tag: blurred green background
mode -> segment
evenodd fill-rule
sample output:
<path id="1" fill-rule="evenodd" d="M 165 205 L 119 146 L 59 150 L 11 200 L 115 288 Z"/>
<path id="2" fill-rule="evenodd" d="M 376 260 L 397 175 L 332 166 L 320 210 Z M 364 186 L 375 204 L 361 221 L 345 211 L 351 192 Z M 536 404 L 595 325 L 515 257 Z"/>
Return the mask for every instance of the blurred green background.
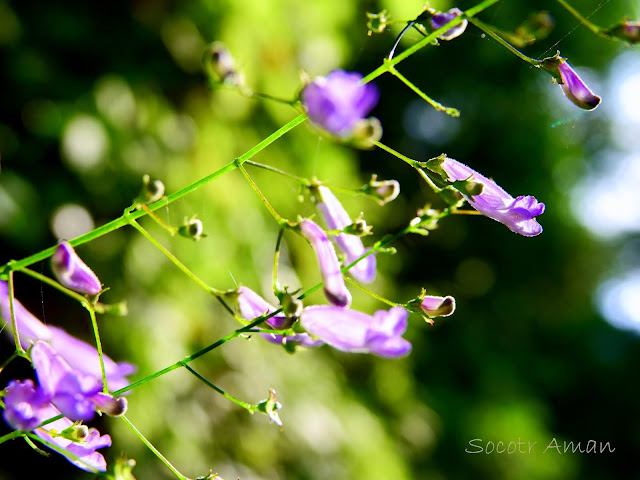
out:
<path id="1" fill-rule="evenodd" d="M 463 112 L 458 120 L 436 112 L 390 75 L 376 80 L 383 96 L 373 113 L 383 122 L 385 144 L 420 161 L 444 152 L 491 177 L 513 195 L 533 195 L 548 206 L 540 221 L 545 230 L 538 238 L 517 237 L 504 226 L 480 216 L 449 218 L 429 237 L 405 237 L 396 243 L 397 255 L 378 256 L 379 275 L 371 290 L 398 302 L 407 301 L 425 287 L 430 293 L 455 295 L 458 305 L 455 315 L 430 326 L 412 315 L 407 336 L 415 347 L 410 357 L 394 361 L 322 349 L 291 354 L 258 338 L 233 340 L 191 364 L 198 372 L 233 395 L 253 403 L 265 398 L 270 387 L 276 388 L 285 430 L 281 432 L 262 415 L 249 415 L 180 369 L 131 392 L 128 417 L 183 474 L 195 478 L 213 470 L 226 479 L 565 479 L 639 478 L 640 422 L 637 405 L 638 325 L 640 246 L 636 196 L 640 150 L 640 56 L 637 50 L 594 36 L 553 1 L 501 2 L 479 16 L 504 30 L 513 30 L 535 9 L 548 9 L 557 23 L 549 38 L 524 50 L 539 59 L 561 50 L 604 101 L 595 112 L 582 112 L 566 100 L 549 75 L 531 68 L 471 26 L 455 41 L 424 49 L 399 65 L 399 70 L 432 97 Z M 234 0 L 98 2 L 63 1 L 0 1 L 0 155 L 0 262 L 21 258 L 118 217 L 138 193 L 143 173 L 163 180 L 170 194 L 239 156 L 297 114 L 288 106 L 243 98 L 231 90 L 210 90 L 199 66 L 203 50 L 210 41 L 222 40 L 234 55 L 252 89 L 291 99 L 301 88 L 300 72 L 321 76 L 338 67 L 367 73 L 381 64 L 402 24 L 380 35 L 367 36 L 365 12 L 387 9 L 394 19 L 414 19 L 424 7 L 419 0 L 354 1 Z M 236 329 L 237 323 L 132 228 L 123 228 L 77 249 L 110 290 L 101 298 L 106 302 L 128 301 L 128 317 L 103 316 L 99 319 L 105 350 L 112 358 L 138 364 L 138 379 L 177 361 Z M 268 297 L 277 225 L 236 170 L 157 212 L 167 222 L 178 227 L 186 216 L 199 215 L 208 236 L 198 243 L 167 235 L 147 218 L 141 223 L 206 282 L 222 290 L 241 283 Z M 338 195 L 353 216 L 362 211 L 375 234 L 371 242 L 404 226 L 427 201 L 436 201 L 412 169 L 382 151 L 355 151 L 321 140 L 304 124 L 256 156 L 254 160 L 346 188 L 358 188 L 373 174 L 401 181 L 401 197 L 384 208 L 362 197 Z M 80 305 L 24 275 L 16 275 L 16 297 L 37 316 L 91 342 L 89 318 Z M 55 454 L 45 459 L 19 440 L 0 445 L 1 480 L 41 476 L 53 479 L 91 478 Z M 173 477 L 120 420 L 106 418 L 94 423 L 113 437 L 113 446 L 104 452 L 110 466 L 121 453 L 137 460 L 137 480 L 168 479 Z M 281 176 L 247 167 L 276 209 L 288 218 L 314 213 L 308 199 L 301 202 L 296 184 Z M 308 288 L 320 280 L 314 258 L 305 241 L 287 233 L 280 274 L 290 286 Z M 637 1 L 583 1 L 574 4 L 595 23 L 607 26 L 640 10 Z M 476 445 L 509 441 L 538 442 L 530 454 L 467 454 L 472 439 Z M 575 454 L 543 449 L 553 441 L 610 442 L 615 453 Z M 0 374 L 0 385 L 33 374 L 27 362 L 15 362 Z M 354 308 L 370 312 L 385 306 L 353 288 Z M 418 32 L 409 32 L 399 49 L 420 40 Z M 11 354 L 11 342 L 2 341 L 2 359 Z M 435 0 L 430 5 L 443 10 L 455 5 Z M 49 276 L 47 261 L 32 268 Z M 325 301 L 318 292 L 309 303 Z M 10 431 L 2 421 L 0 435 Z"/>

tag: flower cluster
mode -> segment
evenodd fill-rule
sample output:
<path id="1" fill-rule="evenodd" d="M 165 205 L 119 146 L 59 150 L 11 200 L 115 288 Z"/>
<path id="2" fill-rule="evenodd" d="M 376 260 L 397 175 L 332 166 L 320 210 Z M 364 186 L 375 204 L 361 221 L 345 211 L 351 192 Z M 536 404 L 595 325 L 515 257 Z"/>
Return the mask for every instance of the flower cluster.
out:
<path id="1" fill-rule="evenodd" d="M 59 433 L 73 428 L 79 421 L 91 421 L 97 412 L 115 416 L 122 415 L 127 409 L 127 400 L 122 397 L 115 397 L 105 391 L 102 379 L 102 369 L 96 348 L 70 335 L 61 328 L 45 325 L 33 315 L 16 299 L 11 299 L 7 283 L 0 280 L 0 313 L 7 325 L 6 332 L 11 337 L 14 333 L 11 318 L 11 302 L 13 306 L 13 318 L 21 346 L 28 351 L 38 382 L 36 386 L 32 380 L 10 381 L 5 390 L 3 417 L 8 424 L 17 430 L 34 431 L 39 437 L 60 447 L 67 452 L 66 458 L 79 467 L 89 471 L 106 471 L 106 463 L 103 456 L 95 450 L 111 445 L 111 438 L 107 435 L 101 436 L 97 430 L 84 427 L 82 435 L 64 435 Z M 52 269 L 60 281 L 65 287 L 91 295 L 97 295 L 102 289 L 97 276 L 86 266 L 67 242 L 61 242 L 52 258 Z M 105 374 L 109 387 L 115 391 L 129 384 L 126 377 L 135 371 L 135 366 L 125 363 L 117 363 L 103 354 Z M 63 414 L 61 419 L 40 426 L 43 422 Z"/>

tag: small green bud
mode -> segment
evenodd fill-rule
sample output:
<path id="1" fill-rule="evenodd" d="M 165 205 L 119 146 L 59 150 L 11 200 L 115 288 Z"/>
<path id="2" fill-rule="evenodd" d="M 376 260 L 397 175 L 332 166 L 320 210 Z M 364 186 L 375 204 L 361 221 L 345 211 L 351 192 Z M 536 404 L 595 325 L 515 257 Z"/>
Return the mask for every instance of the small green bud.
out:
<path id="1" fill-rule="evenodd" d="M 190 219 L 185 217 L 184 223 L 178 230 L 179 234 L 185 237 L 193 239 L 195 241 L 199 241 L 202 237 L 206 237 L 206 234 L 203 233 L 203 225 L 201 221 L 194 216 Z"/>
<path id="2" fill-rule="evenodd" d="M 153 203 L 164 197 L 165 187 L 162 181 L 158 180 L 159 179 L 152 180 L 149 175 L 145 174 L 143 177 L 143 183 L 142 190 L 140 196 L 142 203 L 148 204 Z"/>
<path id="3" fill-rule="evenodd" d="M 343 230 L 344 233 L 350 234 L 358 236 L 366 236 L 372 234 L 372 226 L 367 225 L 366 221 L 362 217 L 362 212 L 359 217 L 351 224 L 345 227 Z"/>
<path id="4" fill-rule="evenodd" d="M 440 194 L 447 204 L 452 207 L 459 207 L 465 200 L 462 194 L 452 186 L 448 186 L 440 190 Z"/>
<path id="5" fill-rule="evenodd" d="M 286 291 L 278 296 L 285 315 L 293 321 L 297 320 L 303 308 L 303 302 L 299 299 L 292 294 L 287 292 Z"/>
<path id="6" fill-rule="evenodd" d="M 212 73 L 216 78 L 216 80 L 228 86 L 234 87 L 238 87 L 244 84 L 244 79 L 241 73 L 237 71 L 233 57 L 223 43 L 219 42 L 214 42 L 206 49 L 203 60 L 206 71 Z"/>
<path id="7" fill-rule="evenodd" d="M 437 157 L 429 159 L 426 163 L 426 167 L 433 172 L 436 173 L 446 180 L 448 176 L 441 167 L 442 163 L 446 160 L 447 156 L 443 153 Z"/>
<path id="8" fill-rule="evenodd" d="M 61 437 L 74 442 L 81 442 L 86 439 L 89 433 L 89 430 L 87 426 L 82 424 L 74 423 L 74 424 L 63 430 L 57 435 Z"/>
<path id="9" fill-rule="evenodd" d="M 369 37 L 373 33 L 383 33 L 387 26 L 388 25 L 389 17 L 386 10 L 382 10 L 379 14 L 367 12 L 366 15 L 368 19 L 367 23 L 368 33 Z"/>
<path id="10" fill-rule="evenodd" d="M 376 174 L 372 174 L 369 184 L 362 187 L 362 191 L 367 194 L 378 198 L 381 206 L 386 204 L 397 198 L 400 192 L 400 185 L 398 181 L 394 180 L 383 180 L 379 181 Z"/>
<path id="11" fill-rule="evenodd" d="M 625 19 L 606 30 L 605 33 L 610 36 L 627 42 L 631 44 L 636 44 L 640 43 L 640 21 L 632 21 L 628 19 Z"/>
<path id="12" fill-rule="evenodd" d="M 264 400 L 257 405 L 258 411 L 267 414 L 271 421 L 277 425 L 282 429 L 283 425 L 276 410 L 282 409 L 282 405 L 276 401 L 276 391 L 272 388 L 270 388 L 268 398 Z"/>

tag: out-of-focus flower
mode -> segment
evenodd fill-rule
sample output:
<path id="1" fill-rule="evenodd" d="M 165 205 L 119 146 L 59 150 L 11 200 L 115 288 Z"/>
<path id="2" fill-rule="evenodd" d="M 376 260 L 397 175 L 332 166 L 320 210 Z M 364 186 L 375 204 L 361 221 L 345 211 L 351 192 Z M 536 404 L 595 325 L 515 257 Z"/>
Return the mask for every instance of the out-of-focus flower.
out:
<path id="1" fill-rule="evenodd" d="M 451 315 L 455 310 L 455 299 L 451 296 L 442 297 L 438 296 L 431 296 L 425 295 L 420 305 L 421 310 L 429 317 L 442 317 Z"/>
<path id="2" fill-rule="evenodd" d="M 334 247 L 323 230 L 313 220 L 305 219 L 300 222 L 299 228 L 302 234 L 310 243 L 316 254 L 319 266 L 324 283 L 323 287 L 325 295 L 329 302 L 340 307 L 346 307 L 350 305 L 351 301 L 351 295 L 345 285 L 340 266 Z"/>
<path id="3" fill-rule="evenodd" d="M 19 333 L 21 346 L 26 350 L 30 345 L 38 340 L 49 340 L 51 337 L 51 332 L 49 328 L 27 310 L 18 300 L 14 298 L 13 303 L 14 315 L 17 328 Z M 0 280 L 0 315 L 4 320 L 6 327 L 4 330 L 10 337 L 14 336 L 11 322 L 11 317 L 8 286 L 7 282 Z"/>
<path id="4" fill-rule="evenodd" d="M 210 44 L 205 53 L 204 59 L 205 67 L 208 73 L 213 74 L 216 80 L 221 82 L 230 87 L 238 87 L 244 85 L 244 76 L 238 70 L 234 58 L 230 52 L 222 42 L 217 41 Z"/>
<path id="5" fill-rule="evenodd" d="M 609 35 L 625 41 L 631 44 L 635 44 L 640 43 L 640 21 L 634 21 L 626 19 L 606 30 L 605 32 Z"/>
<path id="6" fill-rule="evenodd" d="M 353 223 L 347 212 L 331 191 L 330 189 L 324 186 L 312 187 L 312 195 L 321 217 L 326 225 L 328 230 L 342 230 Z M 338 247 L 345 255 L 345 264 L 350 264 L 367 252 L 363 245 L 362 240 L 356 235 L 341 233 L 337 235 L 332 235 Z M 352 267 L 349 271 L 356 279 L 366 283 L 372 282 L 375 278 L 376 274 L 376 260 L 374 255 L 369 255 Z"/>
<path id="7" fill-rule="evenodd" d="M 543 59 L 540 66 L 551 74 L 555 78 L 557 79 L 566 97 L 573 103 L 579 107 L 586 110 L 593 110 L 599 105 L 601 98 L 593 93 L 569 64 L 566 58 L 561 57 L 558 52 L 555 56 Z"/>
<path id="8" fill-rule="evenodd" d="M 97 470 L 105 473 L 107 467 L 106 462 L 102 454 L 98 453 L 96 450 L 111 446 L 111 439 L 109 435 L 100 435 L 100 432 L 94 428 L 89 428 L 87 436 L 82 440 L 78 441 L 74 441 L 54 433 L 55 432 L 61 432 L 73 426 L 73 422 L 69 419 L 65 417 L 36 429 L 34 432 L 37 436 L 60 447 L 71 455 L 64 455 L 66 459 L 76 466 L 84 470 L 89 471 Z M 50 403 L 43 412 L 42 421 L 52 418 L 62 413 L 52 405 Z"/>
<path id="9" fill-rule="evenodd" d="M 353 128 L 375 107 L 379 98 L 378 88 L 371 84 L 362 84 L 362 75 L 355 72 L 346 72 L 342 70 L 334 70 L 325 77 L 317 77 L 302 91 L 301 98 L 311 120 L 315 124 L 332 134 L 345 139 L 351 136 Z"/>
<path id="10" fill-rule="evenodd" d="M 543 213 L 546 205 L 538 202 L 533 196 L 521 196 L 514 198 L 500 187 L 496 183 L 467 166 L 453 159 L 446 157 L 428 161 L 428 167 L 436 173 L 443 173 L 447 180 L 452 182 L 470 180 L 483 186 L 481 193 L 474 195 L 465 195 L 471 206 L 481 213 L 505 225 L 514 232 L 526 236 L 536 236 L 542 232 L 542 227 L 535 218 Z"/>
<path id="11" fill-rule="evenodd" d="M 446 12 L 435 12 L 431 18 L 431 25 L 434 31 L 442 27 L 457 17 L 464 13 L 458 8 L 453 8 Z M 447 41 L 451 40 L 461 35 L 465 30 L 469 22 L 465 19 L 462 22 L 448 30 L 445 33 L 438 36 L 439 39 Z"/>
<path id="12" fill-rule="evenodd" d="M 6 388 L 4 398 L 5 408 L 3 414 L 5 420 L 13 429 L 29 431 L 35 429 L 46 417 L 46 408 L 49 404 L 49 400 L 46 394 L 38 387 L 37 388 L 31 378 L 23 381 L 11 380 Z"/>
<path id="13" fill-rule="evenodd" d="M 352 353 L 370 353 L 384 357 L 393 358 L 407 355 L 411 350 L 411 344 L 401 336 L 406 331 L 408 313 L 405 309 L 398 307 L 392 307 L 389 311 L 379 310 L 372 316 L 353 310 L 331 306 L 322 305 L 306 307 L 303 311 L 300 318 L 300 322 L 307 332 L 339 350 Z"/>
<path id="14" fill-rule="evenodd" d="M 101 392 L 102 384 L 94 376 L 85 374 L 73 368 L 48 343 L 39 341 L 31 349 L 31 357 L 41 390 L 54 405 L 67 417 L 74 421 L 91 420 L 95 414 L 96 409 L 112 415 L 120 415 L 125 412 L 127 403 L 125 398 L 117 398 Z"/>
<path id="15" fill-rule="evenodd" d="M 96 274 L 82 261 L 73 248 L 67 241 L 61 241 L 51 259 L 51 263 L 53 271 L 61 284 L 70 289 L 83 293 L 91 295 L 96 295 L 102 290 L 102 286 Z"/>
<path id="16" fill-rule="evenodd" d="M 240 294 L 238 297 L 238 303 L 240 308 L 241 314 L 245 319 L 250 320 L 276 311 L 276 308 L 271 305 L 259 295 L 247 287 L 242 286 L 237 289 Z M 305 333 L 301 333 L 293 335 L 283 335 L 268 333 L 264 333 L 260 335 L 269 342 L 285 346 L 290 344 L 308 348 L 322 345 L 325 343 L 314 339 Z M 277 330 L 291 327 L 291 321 L 284 314 L 280 313 L 270 318 L 265 321 L 269 326 Z"/>

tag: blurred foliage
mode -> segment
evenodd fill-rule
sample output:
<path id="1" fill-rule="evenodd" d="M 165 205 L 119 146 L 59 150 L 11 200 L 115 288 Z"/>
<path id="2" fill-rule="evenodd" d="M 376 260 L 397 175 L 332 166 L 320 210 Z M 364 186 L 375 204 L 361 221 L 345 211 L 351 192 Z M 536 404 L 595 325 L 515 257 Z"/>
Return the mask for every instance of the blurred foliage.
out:
<path id="1" fill-rule="evenodd" d="M 464 36 L 435 48 L 429 46 L 398 66 L 399 70 L 432 97 L 463 112 L 458 120 L 434 111 L 391 75 L 377 79 L 383 98 L 374 112 L 384 124 L 384 143 L 420 161 L 444 152 L 493 178 L 513 195 L 530 194 L 545 202 L 544 233 L 535 240 L 514 235 L 502 225 L 479 216 L 450 218 L 428 237 L 406 237 L 396 243 L 397 255 L 379 255 L 380 275 L 371 289 L 396 301 L 407 301 L 425 287 L 432 294 L 454 294 L 459 305 L 455 315 L 430 327 L 414 315 L 407 335 L 415 347 L 410 358 L 394 361 L 321 349 L 292 355 L 257 338 L 235 340 L 192 363 L 195 370 L 236 397 L 256 403 L 276 388 L 284 426 L 282 433 L 263 416 L 250 416 L 181 368 L 131 392 L 128 417 L 179 470 L 193 478 L 211 470 L 228 479 L 468 479 L 563 479 L 640 478 L 632 456 L 640 449 L 640 418 L 636 410 L 635 366 L 640 362 L 637 337 L 611 328 L 594 312 L 591 295 L 614 252 L 589 236 L 569 214 L 567 190 L 609 141 L 602 108 L 592 113 L 577 112 L 545 73 L 536 71 L 470 26 Z M 301 71 L 313 76 L 341 67 L 366 73 L 379 65 L 403 24 L 395 25 L 380 35 L 367 36 L 365 12 L 386 9 L 393 18 L 414 19 L 424 7 L 418 0 L 353 2 L 272 0 L 87 2 L 0 1 L 0 154 L 0 248 L 4 261 L 20 258 L 119 216 L 138 193 L 144 173 L 163 180 L 170 193 L 208 174 L 249 149 L 297 113 L 285 105 L 248 99 L 226 89 L 210 90 L 199 66 L 205 45 L 217 39 L 229 46 L 253 89 L 291 99 L 302 88 Z M 109 289 L 104 301 L 128 300 L 129 316 L 101 318 L 105 350 L 113 358 L 138 364 L 140 378 L 197 351 L 238 327 L 234 320 L 133 229 L 121 229 L 77 249 Z M 197 213 L 209 235 L 198 243 L 169 236 L 146 218 L 142 223 L 196 274 L 218 289 L 233 288 L 236 281 L 268 296 L 277 226 L 238 171 L 232 172 L 159 212 L 162 219 L 175 226 Z M 383 208 L 363 197 L 339 196 L 353 216 L 362 210 L 377 239 L 404 226 L 427 201 L 437 202 L 413 170 L 382 151 L 356 152 L 321 140 L 302 125 L 260 153 L 254 160 L 337 186 L 357 189 L 373 174 L 402 181 L 402 197 Z M 500 2 L 480 17 L 504 31 L 513 31 L 536 9 L 547 8 L 557 25 L 548 38 L 525 49 L 535 59 L 552 55 L 558 48 L 597 83 L 614 57 L 628 47 L 593 36 L 555 2 Z M 35 315 L 90 340 L 89 318 L 80 306 L 26 276 L 16 275 L 16 295 Z M 18 440 L 0 446 L 0 479 L 24 478 L 26 468 L 48 478 L 90 478 L 58 456 L 42 458 Z M 121 421 L 104 418 L 98 424 L 115 443 L 106 453 L 110 466 L 122 453 L 138 462 L 132 473 L 139 480 L 173 477 Z M 314 213 L 308 198 L 301 202 L 297 185 L 284 177 L 246 167 L 277 210 L 288 218 Z M 286 233 L 281 275 L 291 287 L 310 287 L 320 279 L 306 242 Z M 579 8 L 604 27 L 631 13 L 631 2 L 584 1 Z M 539 442 L 532 454 L 466 454 L 471 440 Z M 552 439 L 612 442 L 614 454 L 542 453 Z M 32 374 L 29 366 L 16 361 L 0 375 L 1 384 Z M 354 289 L 354 307 L 371 313 L 384 305 Z M 418 32 L 410 32 L 401 42 L 400 50 L 419 40 Z M 454 5 L 436 0 L 431 6 L 444 10 Z M 11 354 L 11 342 L 3 342 L 2 358 Z M 48 264 L 33 266 L 48 275 Z M 309 302 L 323 302 L 318 293 Z"/>

